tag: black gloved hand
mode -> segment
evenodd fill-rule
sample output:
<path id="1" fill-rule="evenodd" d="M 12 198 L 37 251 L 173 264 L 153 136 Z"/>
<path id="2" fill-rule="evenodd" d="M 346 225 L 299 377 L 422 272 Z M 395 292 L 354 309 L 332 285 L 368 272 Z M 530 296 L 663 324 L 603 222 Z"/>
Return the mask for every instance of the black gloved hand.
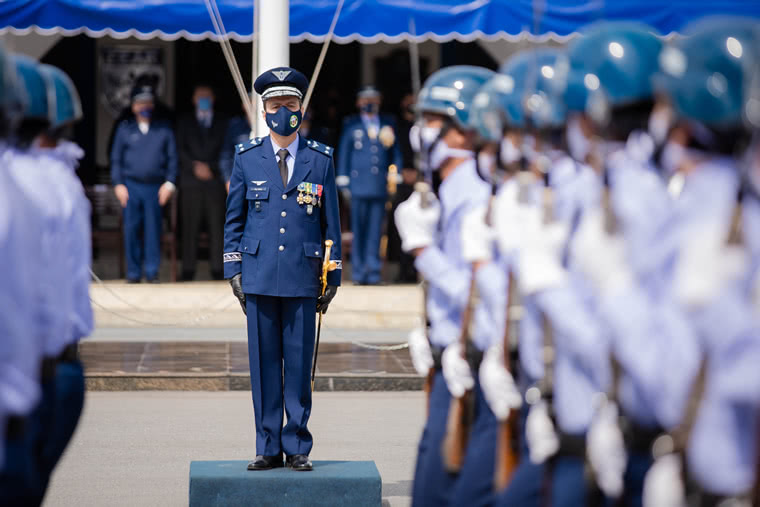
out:
<path id="1" fill-rule="evenodd" d="M 324 295 L 318 297 L 317 302 L 317 313 L 326 313 L 327 310 L 330 303 L 335 296 L 337 292 L 338 287 L 329 285 L 326 288 Z"/>
<path id="2" fill-rule="evenodd" d="M 242 310 L 247 316 L 246 303 L 246 298 L 244 293 L 242 289 L 242 274 L 239 273 L 231 278 L 229 280 L 234 296 L 239 300 Z"/>

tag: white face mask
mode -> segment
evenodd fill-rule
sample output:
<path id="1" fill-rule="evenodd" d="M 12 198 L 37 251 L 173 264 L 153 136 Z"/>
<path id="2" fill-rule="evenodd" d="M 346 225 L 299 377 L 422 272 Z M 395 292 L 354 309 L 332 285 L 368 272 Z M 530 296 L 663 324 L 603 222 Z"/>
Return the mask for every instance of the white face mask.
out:
<path id="1" fill-rule="evenodd" d="M 429 168 L 432 170 L 439 170 L 447 160 L 453 158 L 469 158 L 473 156 L 472 151 L 467 150 L 450 148 L 443 140 L 438 140 L 432 150 L 429 159 Z"/>
<path id="2" fill-rule="evenodd" d="M 500 145 L 500 158 L 502 163 L 505 167 L 511 164 L 513 164 L 519 161 L 521 157 L 521 152 L 510 138 L 503 138 Z"/>
<path id="3" fill-rule="evenodd" d="M 660 158 L 660 162 L 661 168 L 666 174 L 671 175 L 677 171 L 687 155 L 687 149 L 682 145 L 672 141 L 668 141 L 662 151 Z"/>
<path id="4" fill-rule="evenodd" d="M 491 174 L 493 174 L 496 164 L 496 157 L 494 154 L 485 152 L 480 152 L 477 157 L 478 165 L 478 169 L 483 176 L 490 177 Z"/>
<path id="5" fill-rule="evenodd" d="M 433 127 L 429 127 L 415 123 L 411 128 L 409 134 L 410 146 L 415 153 L 427 152 L 440 134 L 440 128 Z"/>
<path id="6" fill-rule="evenodd" d="M 671 115 L 669 109 L 661 108 L 652 112 L 648 121 L 648 131 L 657 146 L 661 146 L 666 140 L 671 124 Z"/>
<path id="7" fill-rule="evenodd" d="M 577 117 L 573 117 L 567 122 L 566 133 L 566 138 L 568 146 L 568 150 L 572 158 L 578 161 L 585 161 L 590 150 L 590 143 L 583 131 L 580 124 L 580 119 Z"/>

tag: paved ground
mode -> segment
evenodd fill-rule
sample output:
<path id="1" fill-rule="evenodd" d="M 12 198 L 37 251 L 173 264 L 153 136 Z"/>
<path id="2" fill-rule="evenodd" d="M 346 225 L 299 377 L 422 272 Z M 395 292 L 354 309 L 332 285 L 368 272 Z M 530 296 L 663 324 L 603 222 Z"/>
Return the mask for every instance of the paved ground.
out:
<path id="1" fill-rule="evenodd" d="M 120 282 L 93 283 L 90 292 L 98 328 L 143 328 L 166 329 L 168 333 L 175 332 L 170 328 L 217 329 L 224 328 L 236 330 L 239 336 L 240 330 L 245 328 L 245 319 L 237 301 L 232 295 L 227 281 L 214 282 L 168 283 L 158 285 L 144 284 L 131 285 Z M 411 329 L 419 321 L 422 314 L 422 291 L 418 285 L 403 285 L 359 287 L 348 284 L 340 288 L 325 317 L 325 329 L 366 331 L 405 330 Z"/>
<path id="2" fill-rule="evenodd" d="M 247 460 L 254 455 L 253 415 L 249 394 L 232 392 L 217 393 L 187 392 L 125 392 L 121 393 L 89 393 L 84 415 L 74 439 L 56 472 L 44 507 L 158 506 L 167 507 L 187 505 L 189 463 L 193 460 Z M 409 506 L 416 446 L 424 420 L 424 395 L 420 393 L 316 393 L 310 427 L 316 440 L 311 457 L 318 460 L 375 460 L 383 480 L 383 499 L 392 506 Z"/>

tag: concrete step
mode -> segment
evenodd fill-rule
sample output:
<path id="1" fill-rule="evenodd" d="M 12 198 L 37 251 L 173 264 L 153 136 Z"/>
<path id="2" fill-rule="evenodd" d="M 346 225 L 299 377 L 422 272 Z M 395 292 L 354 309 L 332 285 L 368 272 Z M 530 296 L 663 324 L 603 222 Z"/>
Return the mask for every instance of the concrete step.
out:
<path id="1" fill-rule="evenodd" d="M 141 374 L 87 373 L 85 377 L 87 391 L 250 391 L 250 378 L 248 374 L 222 373 L 199 373 L 193 374 L 183 373 Z M 316 376 L 314 390 L 319 392 L 358 391 L 419 391 L 423 389 L 424 379 L 416 374 L 389 374 L 346 374 L 342 375 L 326 374 Z"/>
<path id="2" fill-rule="evenodd" d="M 253 472 L 246 469 L 247 461 L 192 461 L 190 467 L 189 507 L 215 507 L 253 505 L 265 507 L 297 506 L 362 507 L 381 507 L 382 480 L 374 461 L 315 461 L 313 472 L 295 472 L 286 468 Z"/>

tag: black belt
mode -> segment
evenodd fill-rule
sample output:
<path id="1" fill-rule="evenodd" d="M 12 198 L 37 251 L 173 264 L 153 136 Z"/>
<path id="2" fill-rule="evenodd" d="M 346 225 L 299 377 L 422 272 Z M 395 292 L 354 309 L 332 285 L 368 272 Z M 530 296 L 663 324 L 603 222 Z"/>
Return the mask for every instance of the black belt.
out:
<path id="1" fill-rule="evenodd" d="M 661 427 L 657 426 L 651 427 L 644 427 L 632 421 L 630 417 L 623 415 L 620 420 L 620 424 L 626 448 L 633 452 L 640 453 L 651 454 L 654 442 L 659 436 L 663 435 L 664 431 Z"/>
<path id="2" fill-rule="evenodd" d="M 479 372 L 478 371 L 483 358 L 484 352 L 476 348 L 474 344 L 470 341 L 468 341 L 466 346 L 465 353 L 465 357 L 473 373 Z"/>
<path id="3" fill-rule="evenodd" d="M 56 366 L 60 363 L 71 363 L 79 361 L 79 351 L 77 342 L 66 346 L 58 356 L 49 356 L 42 359 L 41 366 L 41 378 L 43 382 L 50 381 L 55 376 L 56 370 Z"/>
<path id="4" fill-rule="evenodd" d="M 433 359 L 433 369 L 436 371 L 441 371 L 442 367 L 442 355 L 445 347 L 435 346 L 437 345 L 431 345 L 431 351 Z"/>
<path id="5" fill-rule="evenodd" d="M 65 347 L 64 349 L 58 357 L 58 362 L 65 363 L 70 363 L 79 361 L 79 350 L 78 343 L 72 343 Z"/>
<path id="6" fill-rule="evenodd" d="M 7 419 L 6 430 L 6 437 L 8 440 L 18 438 L 24 433 L 25 418 L 18 416 L 12 416 Z"/>
<path id="7" fill-rule="evenodd" d="M 557 454 L 559 456 L 568 456 L 581 458 L 585 458 L 586 452 L 586 438 L 585 434 L 579 435 L 575 435 L 562 432 L 559 432 L 559 448 Z"/>

